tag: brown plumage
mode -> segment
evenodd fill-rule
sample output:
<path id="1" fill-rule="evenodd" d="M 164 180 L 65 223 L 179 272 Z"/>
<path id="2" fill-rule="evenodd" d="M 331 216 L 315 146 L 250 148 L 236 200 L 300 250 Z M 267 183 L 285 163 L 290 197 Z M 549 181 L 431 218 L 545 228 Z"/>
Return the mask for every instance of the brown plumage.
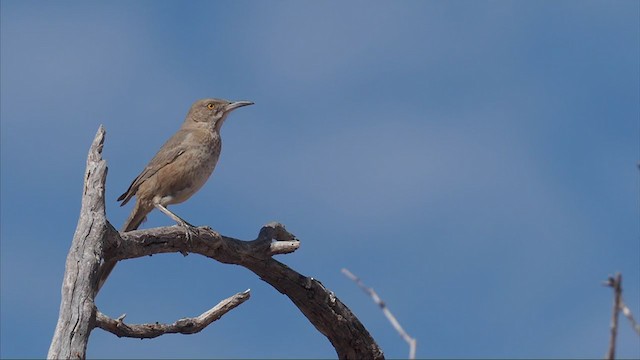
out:
<path id="1" fill-rule="evenodd" d="M 203 186 L 214 170 L 221 151 L 220 129 L 228 114 L 236 108 L 253 104 L 247 101 L 232 102 L 220 99 L 203 99 L 195 102 L 191 107 L 182 126 L 161 148 L 145 168 L 133 181 L 125 193 L 118 198 L 122 206 L 128 203 L 136 195 L 136 202 L 132 211 L 122 228 L 123 233 L 137 229 L 153 209 L 157 208 L 189 231 L 191 225 L 167 209 L 168 205 L 181 203 L 187 200 Z M 101 287 L 117 262 L 106 262 L 102 266 L 98 290 Z"/>

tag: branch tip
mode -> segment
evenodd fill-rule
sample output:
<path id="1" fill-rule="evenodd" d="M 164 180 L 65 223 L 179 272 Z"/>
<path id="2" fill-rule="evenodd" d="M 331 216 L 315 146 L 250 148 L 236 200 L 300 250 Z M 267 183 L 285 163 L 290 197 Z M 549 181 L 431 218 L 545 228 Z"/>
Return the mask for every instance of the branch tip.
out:
<path id="1" fill-rule="evenodd" d="M 98 311 L 96 314 L 96 326 L 119 337 L 144 338 L 154 338 L 165 334 L 172 333 L 192 334 L 199 332 L 218 319 L 250 298 L 250 293 L 247 291 L 233 295 L 221 301 L 215 306 L 197 317 L 183 318 L 176 321 L 172 324 L 161 324 L 157 322 L 148 324 L 125 324 L 123 320 L 126 314 L 124 314 L 114 320 Z"/>
<path id="2" fill-rule="evenodd" d="M 354 274 L 344 267 L 341 270 L 343 274 L 353 281 L 365 292 L 371 296 L 372 300 L 380 307 L 390 323 L 403 339 L 409 346 L 409 359 L 415 359 L 417 341 L 406 332 L 395 317 L 388 308 L 385 303 L 372 288 L 367 286 Z"/>

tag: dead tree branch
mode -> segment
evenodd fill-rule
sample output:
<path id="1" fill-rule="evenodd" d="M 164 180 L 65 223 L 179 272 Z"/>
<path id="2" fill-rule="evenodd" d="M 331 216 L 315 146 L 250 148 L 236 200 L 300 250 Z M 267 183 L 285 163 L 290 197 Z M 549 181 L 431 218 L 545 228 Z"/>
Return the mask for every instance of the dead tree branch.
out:
<path id="1" fill-rule="evenodd" d="M 101 156 L 104 140 L 105 131 L 101 125 L 91 146 L 87 160 L 80 216 L 67 259 L 62 289 L 62 297 L 58 321 L 48 354 L 48 358 L 54 359 L 84 358 L 89 335 L 95 324 L 95 308 L 94 301 L 97 282 L 97 272 L 100 265 L 100 256 L 103 252 L 103 246 L 107 237 L 116 232 L 106 220 L 104 197 L 104 188 L 107 171 L 106 163 Z"/>
<path id="2" fill-rule="evenodd" d="M 398 321 L 388 308 L 385 303 L 372 288 L 365 285 L 362 280 L 345 268 L 342 269 L 343 274 L 353 281 L 365 292 L 370 295 L 372 299 L 381 309 L 394 328 L 409 346 L 409 359 L 415 359 L 417 342 L 415 338 L 411 337 L 402 327 Z"/>
<path id="3" fill-rule="evenodd" d="M 97 311 L 94 300 L 98 290 L 98 270 L 105 261 L 116 261 L 167 252 L 197 253 L 227 264 L 235 264 L 248 268 L 291 300 L 317 329 L 329 339 L 341 359 L 384 359 L 383 353 L 365 328 L 350 310 L 330 291 L 317 280 L 302 275 L 274 259 L 273 255 L 290 253 L 299 248 L 300 242 L 279 223 L 271 223 L 264 226 L 255 240 L 243 241 L 222 235 L 207 227 L 198 227 L 196 236 L 188 240 L 183 229 L 175 226 L 118 233 L 106 219 L 104 194 L 107 170 L 106 163 L 101 156 L 105 132 L 100 126 L 88 155 L 80 218 L 67 259 L 63 284 L 59 318 L 47 358 L 85 358 L 87 344 L 90 333 L 96 326 L 120 336 L 151 337 L 171 332 L 191 333 L 199 331 L 223 314 L 249 298 L 249 293 L 238 294 L 235 299 L 219 308 L 220 304 L 197 318 L 179 320 L 171 325 L 125 325 L 122 318 L 114 320 Z"/>
<path id="4" fill-rule="evenodd" d="M 621 310 L 623 314 L 629 321 L 634 331 L 639 335 L 640 335 L 640 326 L 634 318 L 632 313 L 630 309 L 625 303 L 622 297 L 621 296 L 620 302 Z"/>
<path id="5" fill-rule="evenodd" d="M 207 326 L 221 317 L 250 298 L 250 290 L 236 294 L 222 301 L 214 307 L 197 317 L 180 319 L 172 324 L 124 324 L 125 314 L 114 320 L 98 311 L 96 315 L 96 326 L 113 334 L 119 337 L 146 338 L 154 338 L 166 334 L 172 333 L 191 334 L 199 332 Z"/>
<path id="6" fill-rule="evenodd" d="M 630 324 L 635 332 L 640 336 L 640 325 L 635 320 L 631 311 L 624 301 L 622 295 L 622 277 L 621 273 L 616 273 L 615 276 L 609 276 L 607 280 L 603 282 L 603 285 L 613 288 L 614 293 L 614 297 L 612 315 L 610 326 L 611 332 L 608 351 L 606 358 L 611 360 L 615 359 L 615 351 L 618 328 L 618 321 L 619 313 L 622 312 L 625 317 L 629 320 Z"/>
<path id="7" fill-rule="evenodd" d="M 261 229 L 257 238 L 251 241 L 244 241 L 222 235 L 206 227 L 199 227 L 188 242 L 184 230 L 176 226 L 138 230 L 125 233 L 107 251 L 110 259 L 119 260 L 141 257 L 154 254 L 171 252 L 196 253 L 216 260 L 223 263 L 240 265 L 250 270 L 290 299 L 316 328 L 329 339 L 341 359 L 357 359 L 361 358 L 382 359 L 384 355 L 368 332 L 351 311 L 330 291 L 317 280 L 302 275 L 271 257 L 275 254 L 289 253 L 299 248 L 300 242 L 280 224 L 275 222 L 266 225 Z"/>
<path id="8" fill-rule="evenodd" d="M 605 284 L 613 289 L 614 293 L 614 297 L 612 315 L 610 327 L 611 327 L 611 332 L 609 346 L 607 354 L 607 359 L 611 360 L 615 359 L 615 350 L 617 333 L 618 325 L 618 316 L 620 309 L 621 297 L 622 289 L 621 285 L 622 277 L 620 273 L 616 273 L 615 277 L 609 277 Z"/>

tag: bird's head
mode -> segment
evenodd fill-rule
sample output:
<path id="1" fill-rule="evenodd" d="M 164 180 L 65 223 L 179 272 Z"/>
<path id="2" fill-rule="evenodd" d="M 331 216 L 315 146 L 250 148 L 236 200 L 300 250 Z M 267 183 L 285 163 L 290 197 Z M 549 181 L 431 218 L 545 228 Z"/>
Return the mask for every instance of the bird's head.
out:
<path id="1" fill-rule="evenodd" d="M 235 109 L 243 106 L 252 105 L 254 102 L 246 101 L 230 101 L 222 99 L 208 98 L 195 101 L 189 111 L 185 120 L 185 125 L 201 127 L 203 126 L 210 127 L 215 131 L 219 131 L 228 114 Z"/>

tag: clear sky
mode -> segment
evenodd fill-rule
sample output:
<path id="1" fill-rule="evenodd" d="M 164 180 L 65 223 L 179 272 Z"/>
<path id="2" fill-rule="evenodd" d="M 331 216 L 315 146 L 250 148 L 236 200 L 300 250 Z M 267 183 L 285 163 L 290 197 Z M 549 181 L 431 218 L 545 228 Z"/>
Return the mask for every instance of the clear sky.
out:
<path id="1" fill-rule="evenodd" d="M 377 290 L 408 332 L 418 339 L 418 357 L 573 357 L 602 358 L 607 348 L 612 295 L 600 282 L 618 270 L 623 273 L 625 301 L 640 319 L 640 226 L 638 161 L 640 157 L 640 1 L 402 1 L 398 2 L 196 1 L 31 2 L 1 1 L 1 126 L 1 357 L 45 357 L 56 324 L 65 259 L 77 221 L 87 150 L 100 124 L 108 130 L 103 154 L 108 163 L 107 216 L 119 228 L 133 206 L 118 207 L 116 200 L 164 142 L 179 127 L 192 101 L 206 96 L 256 102 L 233 113 L 222 129 L 224 148 L 215 173 L 199 194 L 172 209 L 191 223 L 210 226 L 226 235 L 251 240 L 268 221 L 278 220 L 303 241 L 299 251 L 277 258 L 305 275 L 319 279 L 355 312 L 389 357 L 406 357 L 409 350 L 370 299 L 339 271 L 345 266 Z M 120 262 L 96 300 L 100 310 L 114 318 L 126 312 L 128 322 L 168 322 L 202 313 L 222 299 L 250 287 L 251 299 L 197 335 L 167 335 L 153 340 L 121 339 L 98 329 L 92 333 L 87 354 L 93 358 L 262 357 L 336 357 L 332 346 L 287 299 L 244 268 L 220 264 L 197 255 L 168 254 Z M 640 342 L 625 319 L 620 321 L 619 356 L 640 358 Z M 154 211 L 143 227 L 174 225 L 167 216 Z"/>

